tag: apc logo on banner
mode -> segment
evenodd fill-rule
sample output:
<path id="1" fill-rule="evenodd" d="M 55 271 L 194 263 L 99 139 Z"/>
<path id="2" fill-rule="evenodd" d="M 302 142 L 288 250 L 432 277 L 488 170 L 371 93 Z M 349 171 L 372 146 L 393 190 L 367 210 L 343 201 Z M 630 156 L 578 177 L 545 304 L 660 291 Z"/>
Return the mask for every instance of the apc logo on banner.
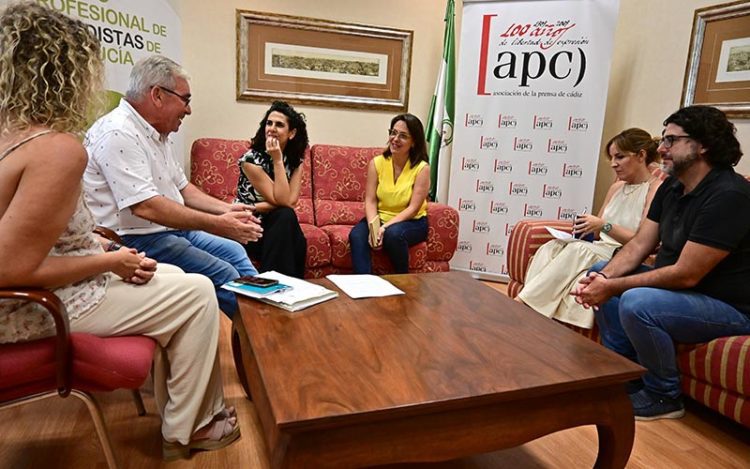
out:
<path id="1" fill-rule="evenodd" d="M 577 211 L 574 209 L 559 207 L 558 210 L 557 219 L 567 221 L 574 221 L 577 215 Z"/>
<path id="2" fill-rule="evenodd" d="M 465 116 L 465 127 L 483 127 L 483 118 L 481 114 L 471 114 L 467 113 Z"/>
<path id="3" fill-rule="evenodd" d="M 498 114 L 498 127 L 505 129 L 515 129 L 517 126 L 517 121 L 514 115 L 506 115 Z"/>
<path id="4" fill-rule="evenodd" d="M 559 153 L 563 154 L 568 152 L 568 144 L 563 140 L 557 140 L 549 139 L 548 144 L 547 153 Z"/>
<path id="5" fill-rule="evenodd" d="M 480 136 L 480 149 L 485 150 L 496 150 L 499 146 L 498 142 L 496 138 L 492 137 Z"/>
<path id="6" fill-rule="evenodd" d="M 511 182 L 510 187 L 509 194 L 513 196 L 521 196 L 526 197 L 528 194 L 528 187 L 524 184 Z"/>
<path id="7" fill-rule="evenodd" d="M 548 168 L 546 164 L 541 162 L 531 162 L 530 160 L 529 165 L 528 174 L 535 176 L 545 176 L 548 172 Z"/>
<path id="8" fill-rule="evenodd" d="M 587 132 L 589 125 L 588 120 L 584 118 L 575 118 L 570 115 L 568 122 L 568 131 Z"/>
<path id="9" fill-rule="evenodd" d="M 487 181 L 477 180 L 476 187 L 476 192 L 479 193 L 490 193 L 494 192 L 494 186 L 492 182 L 493 181 Z"/>
<path id="10" fill-rule="evenodd" d="M 538 130 L 547 130 L 552 129 L 553 125 L 553 120 L 549 117 L 543 116 L 539 116 L 535 115 L 533 119 L 533 129 Z"/>
<path id="11" fill-rule="evenodd" d="M 457 252 L 464 253 L 468 254 L 472 252 L 473 247 L 471 242 L 469 241 L 459 241 L 457 245 Z"/>
<path id="12" fill-rule="evenodd" d="M 476 203 L 472 200 L 460 199 L 459 197 L 458 206 L 458 211 L 474 212 L 476 209 Z"/>
<path id="13" fill-rule="evenodd" d="M 506 222 L 505 227 L 505 231 L 506 237 L 510 236 L 514 228 L 514 225 L 512 224 L 507 224 Z"/>
<path id="14" fill-rule="evenodd" d="M 482 272 L 487 272 L 487 268 L 485 264 L 481 262 L 474 261 L 470 261 L 469 264 L 469 269 L 473 271 Z"/>
<path id="15" fill-rule="evenodd" d="M 516 151 L 520 151 L 529 152 L 533 150 L 533 143 L 531 139 L 526 138 L 522 138 L 514 137 L 513 148 Z"/>
<path id="16" fill-rule="evenodd" d="M 536 205 L 524 204 L 524 216 L 532 218 L 541 218 L 543 215 L 543 210 L 540 205 Z"/>
<path id="17" fill-rule="evenodd" d="M 500 257 L 504 256 L 504 251 L 503 247 L 499 244 L 495 244 L 487 243 L 486 248 L 486 254 L 490 256 L 493 256 Z"/>
<path id="18" fill-rule="evenodd" d="M 490 233 L 491 229 L 489 223 L 484 221 L 480 221 L 474 220 L 473 223 L 472 228 L 472 232 L 477 233 Z"/>
<path id="19" fill-rule="evenodd" d="M 581 178 L 583 175 L 583 171 L 580 165 L 572 164 L 567 164 L 567 163 L 563 165 L 563 170 L 562 177 L 567 178 Z"/>
<path id="20" fill-rule="evenodd" d="M 511 162 L 506 160 L 500 160 L 494 159 L 494 173 L 501 173 L 508 174 L 513 172 L 513 166 Z"/>
<path id="21" fill-rule="evenodd" d="M 474 158 L 470 158 L 462 157 L 461 162 L 461 170 L 463 171 L 478 172 L 480 168 L 480 165 L 478 160 Z"/>
<path id="22" fill-rule="evenodd" d="M 562 189 L 558 186 L 544 184 L 543 189 L 542 197 L 550 199 L 559 199 L 562 197 L 563 193 Z"/>
<path id="23" fill-rule="evenodd" d="M 490 204 L 490 213 L 492 214 L 501 215 L 505 215 L 509 213 L 508 205 L 502 202 L 491 201 Z"/>

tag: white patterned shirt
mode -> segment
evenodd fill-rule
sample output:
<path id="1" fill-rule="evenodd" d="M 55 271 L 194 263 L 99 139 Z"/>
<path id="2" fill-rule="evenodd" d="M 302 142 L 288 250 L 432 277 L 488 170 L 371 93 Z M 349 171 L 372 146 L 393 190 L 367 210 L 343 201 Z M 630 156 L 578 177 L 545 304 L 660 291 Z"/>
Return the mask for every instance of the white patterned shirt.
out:
<path id="1" fill-rule="evenodd" d="M 131 211 L 130 206 L 160 195 L 184 205 L 184 200 L 180 191 L 187 186 L 188 181 L 174 154 L 174 143 L 169 137 L 163 138 L 125 99 L 121 99 L 119 106 L 109 113 L 97 120 L 87 133 L 84 143 L 90 157 L 84 175 L 84 184 L 86 201 L 98 224 L 111 229 L 120 235 L 148 234 L 171 230 L 166 227 L 136 216 Z"/>

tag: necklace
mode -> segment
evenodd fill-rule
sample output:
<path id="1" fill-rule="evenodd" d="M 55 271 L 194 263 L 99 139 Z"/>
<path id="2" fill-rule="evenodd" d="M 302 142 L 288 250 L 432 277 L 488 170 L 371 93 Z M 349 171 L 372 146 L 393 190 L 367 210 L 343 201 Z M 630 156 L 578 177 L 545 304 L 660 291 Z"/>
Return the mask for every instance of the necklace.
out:
<path id="1" fill-rule="evenodd" d="M 630 184 L 625 184 L 622 191 L 625 196 L 629 196 L 635 192 L 645 184 L 647 184 L 651 182 L 654 178 L 652 175 L 649 179 L 640 183 Z"/>

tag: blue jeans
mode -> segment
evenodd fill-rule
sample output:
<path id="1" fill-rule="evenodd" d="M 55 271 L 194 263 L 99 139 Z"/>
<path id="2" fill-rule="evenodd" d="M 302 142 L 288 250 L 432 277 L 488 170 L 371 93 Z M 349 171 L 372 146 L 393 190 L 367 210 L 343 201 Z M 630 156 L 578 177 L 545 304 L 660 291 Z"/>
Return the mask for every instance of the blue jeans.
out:
<path id="1" fill-rule="evenodd" d="M 613 297 L 603 304 L 595 314 L 596 321 L 600 329 L 603 344 L 608 348 L 642 365 L 648 370 L 643 379 L 646 390 L 675 399 L 680 396 L 680 376 L 677 364 L 674 343 L 703 343 L 719 337 L 750 334 L 750 317 L 728 304 L 706 295 L 689 290 L 670 290 L 647 287 L 629 289 L 619 297 Z M 590 271 L 600 271 L 607 262 L 599 262 L 592 267 Z M 648 270 L 647 266 L 642 266 L 636 272 Z"/>
<path id="2" fill-rule="evenodd" d="M 392 263 L 396 273 L 408 273 L 408 250 L 410 246 L 426 240 L 428 229 L 427 216 L 421 218 L 408 220 L 390 225 L 384 232 L 382 246 Z M 363 219 L 354 226 L 350 233 L 349 240 L 351 248 L 353 269 L 355 274 L 372 274 L 371 249 L 369 242 L 369 232 L 367 220 Z"/>
<path id="3" fill-rule="evenodd" d="M 238 242 L 200 231 L 168 231 L 151 234 L 122 236 L 123 242 L 128 246 L 144 252 L 150 257 L 160 262 L 175 265 L 189 273 L 199 273 L 209 278 L 214 285 L 219 305 L 222 311 L 231 318 L 238 309 L 238 304 L 234 293 L 220 288 L 224 284 L 241 276 L 257 274 L 257 271 L 248 258 L 243 246 Z"/>

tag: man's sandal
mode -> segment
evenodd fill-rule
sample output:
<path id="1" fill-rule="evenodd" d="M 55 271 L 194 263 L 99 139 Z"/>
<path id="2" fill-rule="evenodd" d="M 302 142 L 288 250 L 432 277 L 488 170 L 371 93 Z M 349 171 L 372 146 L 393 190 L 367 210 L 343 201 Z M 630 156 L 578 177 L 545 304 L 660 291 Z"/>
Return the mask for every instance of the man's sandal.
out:
<path id="1" fill-rule="evenodd" d="M 189 458 L 191 450 L 214 450 L 223 448 L 235 441 L 240 437 L 240 429 L 235 416 L 213 421 L 210 429 L 204 438 L 192 440 L 186 445 L 183 445 L 178 442 L 170 442 L 163 440 L 163 460 L 170 461 Z"/>

